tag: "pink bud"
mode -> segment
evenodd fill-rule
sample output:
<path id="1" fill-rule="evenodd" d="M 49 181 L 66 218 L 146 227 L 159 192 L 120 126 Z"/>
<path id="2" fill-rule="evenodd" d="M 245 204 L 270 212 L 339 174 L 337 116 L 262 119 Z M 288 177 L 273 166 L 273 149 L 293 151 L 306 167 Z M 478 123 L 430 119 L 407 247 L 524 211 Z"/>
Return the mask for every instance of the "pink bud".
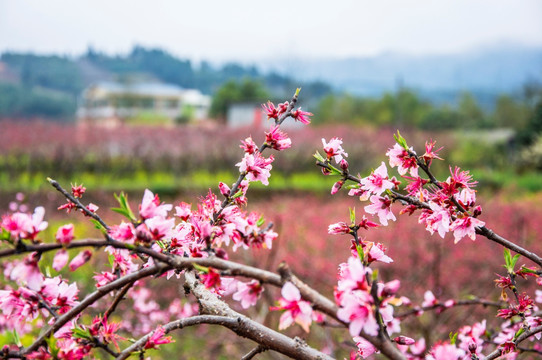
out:
<path id="1" fill-rule="evenodd" d="M 470 342 L 469 340 L 468 349 L 473 355 L 476 351 L 477 347 L 477 345 L 475 341 L 474 338 L 473 339 L 472 337 Z"/>
<path id="2" fill-rule="evenodd" d="M 399 336 L 395 338 L 394 337 L 394 341 L 398 344 L 403 345 L 411 345 L 415 343 L 415 340 L 411 338 L 404 336 Z"/>
<path id="3" fill-rule="evenodd" d="M 59 271 L 66 265 L 69 259 L 69 256 L 66 250 L 62 249 L 63 250 L 58 251 L 54 257 L 52 266 L 54 270 L 58 272 Z"/>
<path id="4" fill-rule="evenodd" d="M 331 192 L 331 195 L 333 195 L 337 193 L 342 187 L 344 183 L 344 181 L 340 180 L 333 185 Z"/>
<path id="5" fill-rule="evenodd" d="M 394 295 L 398 290 L 400 286 L 400 280 L 398 280 L 397 279 L 386 283 L 382 292 L 383 296 L 387 296 L 386 297 Z"/>
<path id="6" fill-rule="evenodd" d="M 56 234 L 56 240 L 62 244 L 64 246 L 69 244 L 74 238 L 74 225 L 72 224 L 66 224 L 68 225 L 61 226 L 58 230 Z"/>
<path id="7" fill-rule="evenodd" d="M 231 191 L 230 189 L 225 183 L 221 182 L 219 184 L 219 189 L 222 195 L 226 197 L 230 196 Z"/>
<path id="8" fill-rule="evenodd" d="M 331 174 L 331 171 L 328 169 L 324 167 L 322 167 L 321 170 L 323 175 L 327 175 L 326 176 Z"/>
<path id="9" fill-rule="evenodd" d="M 482 207 L 480 205 L 476 206 L 473 210 L 473 216 L 476 217 L 482 214 Z"/>
<path id="10" fill-rule="evenodd" d="M 349 166 L 348 162 L 344 159 L 341 160 L 339 165 L 341 169 L 345 172 L 347 171 Z"/>
<path id="11" fill-rule="evenodd" d="M 80 252 L 77 256 L 73 258 L 69 265 L 69 267 L 70 271 L 74 271 L 83 265 L 88 261 L 89 261 L 92 255 L 91 251 L 89 250 L 85 250 L 81 252 Z"/>

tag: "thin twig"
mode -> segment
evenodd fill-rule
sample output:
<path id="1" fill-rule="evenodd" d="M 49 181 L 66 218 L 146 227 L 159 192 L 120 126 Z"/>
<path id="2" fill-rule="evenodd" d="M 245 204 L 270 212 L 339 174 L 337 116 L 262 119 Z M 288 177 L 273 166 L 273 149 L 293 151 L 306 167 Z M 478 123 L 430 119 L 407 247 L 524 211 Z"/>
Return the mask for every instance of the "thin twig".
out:
<path id="1" fill-rule="evenodd" d="M 253 349 L 248 353 L 241 358 L 241 360 L 250 360 L 254 358 L 257 354 L 264 352 L 268 350 L 266 347 L 259 345 L 257 347 Z"/>
<path id="2" fill-rule="evenodd" d="M 423 312 L 433 310 L 444 310 L 450 308 L 446 306 L 442 303 L 438 303 L 433 305 L 422 307 L 416 307 L 412 309 L 395 315 L 396 318 L 403 318 Z M 460 300 L 454 303 L 451 307 L 462 306 L 477 305 L 481 305 L 485 307 L 489 306 L 494 307 L 500 308 L 505 305 L 504 303 L 481 299 L 472 299 L 468 300 Z"/>
<path id="3" fill-rule="evenodd" d="M 71 202 L 86 215 L 93 218 L 97 221 L 107 230 L 109 230 L 109 228 L 105 222 L 101 218 L 101 217 L 94 212 L 91 211 L 76 198 L 62 187 L 55 179 L 48 178 L 49 183 L 56 189 L 61 193 Z"/>

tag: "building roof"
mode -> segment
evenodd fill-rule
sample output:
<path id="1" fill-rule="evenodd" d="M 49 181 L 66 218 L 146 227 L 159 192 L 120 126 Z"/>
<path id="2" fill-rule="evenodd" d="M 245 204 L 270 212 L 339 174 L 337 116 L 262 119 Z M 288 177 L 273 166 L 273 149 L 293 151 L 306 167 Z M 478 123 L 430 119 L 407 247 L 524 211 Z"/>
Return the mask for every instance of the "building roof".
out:
<path id="1" fill-rule="evenodd" d="M 150 82 L 127 83 L 111 82 L 104 81 L 92 84 L 89 88 L 97 88 L 110 94 L 120 95 L 123 94 L 129 94 L 149 96 L 181 96 L 186 90 L 176 85 L 162 83 Z"/>

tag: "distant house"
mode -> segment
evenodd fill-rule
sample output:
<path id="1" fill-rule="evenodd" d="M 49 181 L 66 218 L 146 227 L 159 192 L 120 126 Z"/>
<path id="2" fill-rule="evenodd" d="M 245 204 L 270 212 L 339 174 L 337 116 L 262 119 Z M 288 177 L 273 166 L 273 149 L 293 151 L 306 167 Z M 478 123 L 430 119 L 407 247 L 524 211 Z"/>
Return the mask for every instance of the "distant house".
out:
<path id="1" fill-rule="evenodd" d="M 77 116 L 79 122 L 85 124 L 95 124 L 109 126 L 116 126 L 122 123 L 138 122 L 145 121 L 152 124 L 153 118 L 162 123 L 174 124 L 177 120 L 182 122 L 202 120 L 207 118 L 211 102 L 211 98 L 194 89 L 184 89 L 175 85 L 160 83 L 136 83 L 98 82 L 87 87 L 83 92 L 79 101 Z"/>

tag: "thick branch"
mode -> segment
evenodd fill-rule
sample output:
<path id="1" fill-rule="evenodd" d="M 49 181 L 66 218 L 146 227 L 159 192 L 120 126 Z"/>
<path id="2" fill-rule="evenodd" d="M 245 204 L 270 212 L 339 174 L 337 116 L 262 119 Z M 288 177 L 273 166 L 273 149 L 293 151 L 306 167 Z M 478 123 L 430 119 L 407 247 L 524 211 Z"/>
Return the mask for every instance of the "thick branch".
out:
<path id="1" fill-rule="evenodd" d="M 331 357 L 310 347 L 303 342 L 295 339 L 292 339 L 280 333 L 266 327 L 233 310 L 225 303 L 207 289 L 198 281 L 193 273 L 189 272 L 185 274 L 186 282 L 194 296 L 198 299 L 200 306 L 200 312 L 226 317 L 236 321 L 233 323 L 223 324 L 240 336 L 248 338 L 256 342 L 261 345 L 295 359 L 332 359 Z"/>

